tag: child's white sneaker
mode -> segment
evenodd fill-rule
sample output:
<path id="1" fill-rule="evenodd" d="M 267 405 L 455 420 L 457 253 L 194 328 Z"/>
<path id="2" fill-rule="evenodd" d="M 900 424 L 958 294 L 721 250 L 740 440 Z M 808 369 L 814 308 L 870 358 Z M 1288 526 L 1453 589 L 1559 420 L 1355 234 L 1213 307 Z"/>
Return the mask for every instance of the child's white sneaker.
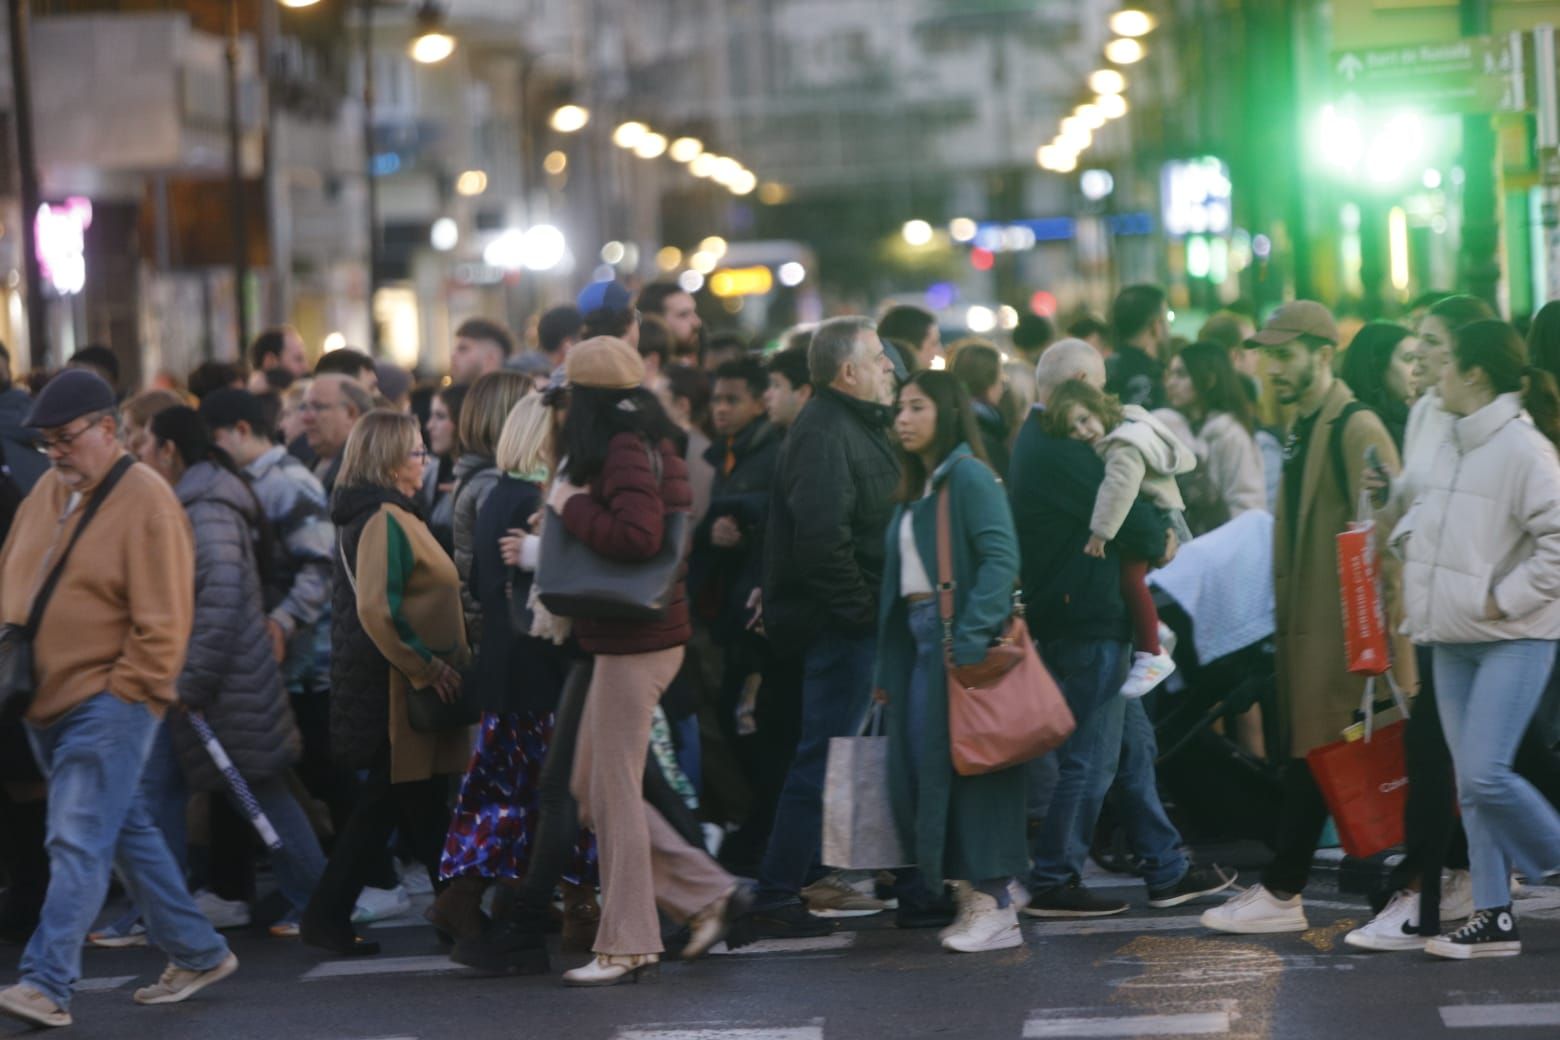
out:
<path id="1" fill-rule="evenodd" d="M 1166 680 L 1176 669 L 1175 662 L 1168 653 L 1162 651 L 1158 654 L 1135 652 L 1132 668 L 1126 681 L 1121 690 L 1122 696 L 1133 699 L 1140 698 Z"/>

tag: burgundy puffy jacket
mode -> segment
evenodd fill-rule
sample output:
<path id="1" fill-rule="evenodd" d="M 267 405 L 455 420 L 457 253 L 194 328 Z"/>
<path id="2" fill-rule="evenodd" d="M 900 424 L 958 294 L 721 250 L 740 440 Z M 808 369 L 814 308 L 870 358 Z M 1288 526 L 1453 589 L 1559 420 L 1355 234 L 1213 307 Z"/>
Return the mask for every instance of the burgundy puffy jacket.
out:
<path id="1" fill-rule="evenodd" d="M 570 533 L 603 557 L 624 562 L 649 561 L 662 548 L 667 513 L 691 511 L 692 493 L 686 466 L 670 440 L 660 442 L 661 478 L 658 486 L 645 440 L 633 433 L 621 433 L 612 438 L 602 471 L 591 483 L 588 494 L 576 494 L 566 505 L 561 517 Z M 686 644 L 692 634 L 685 585 L 686 564 L 684 560 L 663 617 L 655 621 L 574 619 L 573 631 L 581 647 L 588 653 L 622 655 L 654 652 Z"/>

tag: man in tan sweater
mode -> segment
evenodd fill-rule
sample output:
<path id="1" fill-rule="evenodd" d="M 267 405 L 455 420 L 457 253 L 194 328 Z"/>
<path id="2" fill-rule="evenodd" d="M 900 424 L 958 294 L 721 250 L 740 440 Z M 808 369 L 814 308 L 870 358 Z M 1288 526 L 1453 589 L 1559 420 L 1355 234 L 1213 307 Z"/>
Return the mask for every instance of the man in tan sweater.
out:
<path id="1" fill-rule="evenodd" d="M 72 987 L 80 975 L 81 946 L 107 894 L 111 866 L 117 866 L 146 923 L 150 939 L 172 958 L 158 982 L 133 994 L 137 1004 L 176 1003 L 236 970 L 238 960 L 196 907 L 140 792 L 142 770 L 162 715 L 176 701 L 175 686 L 191 631 L 194 584 L 193 540 L 183 509 L 164 480 L 144 465 L 130 465 L 100 503 L 89 530 L 71 550 L 33 640 L 36 695 L 27 713 L 27 735 L 48 782 L 47 842 L 52 878 L 40 922 L 21 958 L 21 983 L 0 991 L 0 1012 L 39 1026 L 69 1026 Z M 52 466 L 22 505 L 0 555 L 0 622 L 25 625 L 37 591 L 67 545 L 89 504 L 125 455 L 116 438 L 117 416 L 112 390 L 94 373 L 74 369 L 55 377 L 38 396 L 26 425 L 39 431 Z"/>

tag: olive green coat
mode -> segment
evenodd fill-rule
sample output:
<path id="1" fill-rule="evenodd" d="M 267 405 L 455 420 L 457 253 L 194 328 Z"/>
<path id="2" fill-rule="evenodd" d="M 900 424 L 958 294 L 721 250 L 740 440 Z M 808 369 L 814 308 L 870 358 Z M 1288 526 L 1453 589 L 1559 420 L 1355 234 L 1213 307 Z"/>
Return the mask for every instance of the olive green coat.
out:
<path id="1" fill-rule="evenodd" d="M 932 494 L 896 511 L 886 535 L 886 557 L 880 605 L 877 687 L 888 695 L 887 729 L 890 740 L 890 782 L 896 821 L 902 837 L 927 886 L 935 888 L 942 880 L 978 881 L 1024 874 L 1030 865 L 1026 842 L 1026 773 L 1022 766 L 973 777 L 958 776 L 953 770 L 948 731 L 948 697 L 945 672 L 940 657 L 928 670 L 924 747 L 912 758 L 907 737 L 906 705 L 917 655 L 900 586 L 899 526 L 905 510 L 910 510 L 917 549 L 934 587 L 937 582 L 937 496 L 945 483 L 951 490 L 951 546 L 955 594 L 954 659 L 959 664 L 976 664 L 1010 617 L 1019 564 L 1018 543 L 1007 497 L 999 478 L 961 444 L 932 475 Z"/>

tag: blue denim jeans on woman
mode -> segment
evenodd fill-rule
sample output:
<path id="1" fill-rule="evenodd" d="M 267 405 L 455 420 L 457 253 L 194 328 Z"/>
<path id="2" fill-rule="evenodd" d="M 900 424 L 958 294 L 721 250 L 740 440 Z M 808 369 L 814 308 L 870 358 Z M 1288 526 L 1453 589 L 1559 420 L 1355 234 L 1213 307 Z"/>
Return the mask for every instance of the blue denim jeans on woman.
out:
<path id="1" fill-rule="evenodd" d="M 1468 644 L 1437 644 L 1433 647 L 1435 695 L 1456 772 L 1459 798 L 1468 839 L 1475 909 L 1490 909 L 1510 905 L 1509 875 L 1513 868 L 1536 880 L 1560 867 L 1560 813 L 1527 781 L 1512 771 L 1517 749 L 1543 695 L 1556 658 L 1555 640 L 1511 640 Z"/>
<path id="2" fill-rule="evenodd" d="M 177 966 L 198 971 L 212 970 L 228 956 L 227 944 L 195 906 L 180 870 L 148 811 L 140 780 L 159 722 L 147 708 L 102 692 L 46 727 L 27 726 L 28 737 L 48 784 L 47 839 L 51 878 L 40 921 L 24 952 L 20 965 L 21 981 L 39 990 L 62 1008 L 69 1008 L 72 987 L 80 976 L 82 945 L 107 893 L 111 866 L 116 866 L 130 897 L 142 908 L 150 941 L 167 953 Z"/>

